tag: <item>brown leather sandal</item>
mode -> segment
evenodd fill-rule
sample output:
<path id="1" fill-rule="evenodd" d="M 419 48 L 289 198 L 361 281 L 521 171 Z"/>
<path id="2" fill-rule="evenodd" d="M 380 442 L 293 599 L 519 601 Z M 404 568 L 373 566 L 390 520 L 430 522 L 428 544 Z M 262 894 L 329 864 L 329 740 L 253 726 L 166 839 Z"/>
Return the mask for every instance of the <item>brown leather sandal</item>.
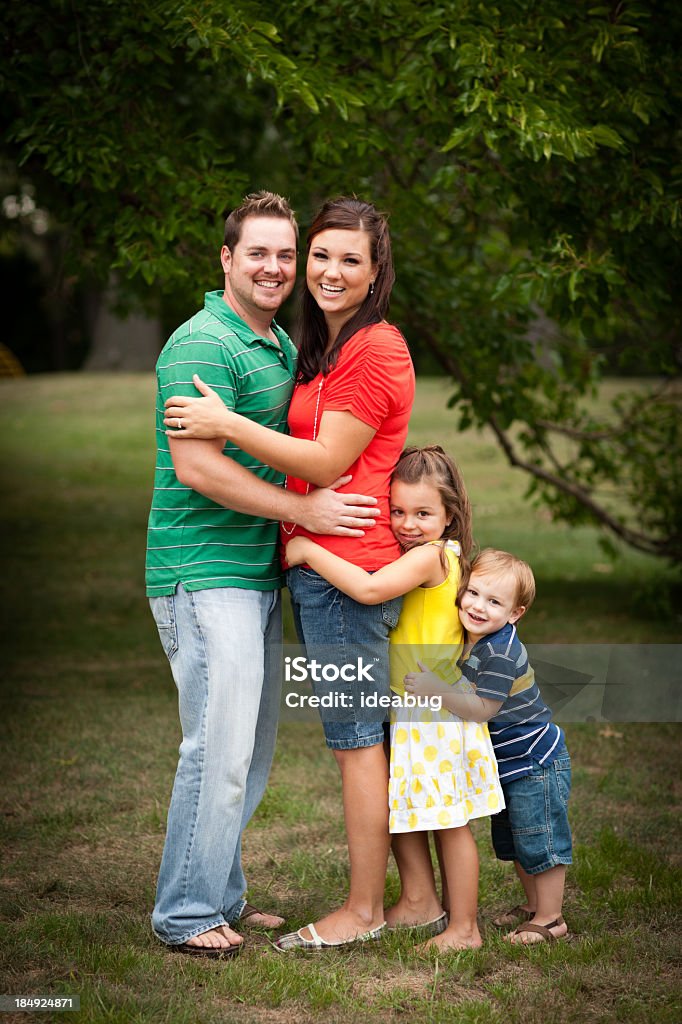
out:
<path id="1" fill-rule="evenodd" d="M 558 918 L 546 925 L 541 925 L 530 922 L 520 924 L 513 933 L 513 935 L 519 935 L 525 933 L 532 933 L 539 934 L 542 938 L 542 942 L 557 942 L 559 938 L 563 939 L 567 936 L 562 936 L 558 937 L 552 934 L 550 929 L 565 924 L 563 917 L 560 915 Z"/>
<path id="2" fill-rule="evenodd" d="M 230 958 L 238 955 L 241 953 L 244 943 L 238 943 L 220 947 L 200 946 L 190 944 L 186 942 L 181 944 L 167 945 L 166 948 L 171 951 L 177 953 L 199 958 L 220 960 Z"/>
<path id="3" fill-rule="evenodd" d="M 265 928 L 269 927 L 267 926 L 253 922 L 249 922 L 249 919 L 257 915 L 279 917 L 282 915 L 272 914 L 268 914 L 260 909 L 248 903 L 246 903 L 238 920 L 240 924 L 253 927 Z M 271 926 L 271 930 L 274 928 L 281 927 L 281 925 Z M 282 919 L 282 924 L 284 923 L 284 919 Z"/>
<path id="4" fill-rule="evenodd" d="M 534 911 L 528 910 L 520 905 L 516 905 L 493 919 L 493 924 L 497 927 L 510 927 L 526 921 L 530 921 L 534 915 Z"/>

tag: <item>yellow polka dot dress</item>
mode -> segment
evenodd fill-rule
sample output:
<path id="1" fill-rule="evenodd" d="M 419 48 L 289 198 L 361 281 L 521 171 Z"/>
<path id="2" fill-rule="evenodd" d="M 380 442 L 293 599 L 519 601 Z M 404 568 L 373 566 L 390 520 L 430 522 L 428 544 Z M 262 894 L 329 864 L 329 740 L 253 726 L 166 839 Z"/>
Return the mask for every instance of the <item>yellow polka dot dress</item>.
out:
<path id="1" fill-rule="evenodd" d="M 389 826 L 392 833 L 441 829 L 463 826 L 473 818 L 491 815 L 504 808 L 504 799 L 498 777 L 497 764 L 486 724 L 465 722 L 444 709 L 406 708 L 392 710 L 389 797 Z M 417 661 L 421 661 L 456 688 L 471 692 L 472 687 L 460 675 L 456 662 L 462 647 L 463 634 L 455 605 L 459 576 L 459 546 L 451 542 L 444 548 L 450 567 L 448 578 L 436 588 L 417 588 L 405 597 L 399 623 L 391 637 L 391 686 L 396 693 L 404 694 L 402 681 L 407 671 L 418 670 Z"/>

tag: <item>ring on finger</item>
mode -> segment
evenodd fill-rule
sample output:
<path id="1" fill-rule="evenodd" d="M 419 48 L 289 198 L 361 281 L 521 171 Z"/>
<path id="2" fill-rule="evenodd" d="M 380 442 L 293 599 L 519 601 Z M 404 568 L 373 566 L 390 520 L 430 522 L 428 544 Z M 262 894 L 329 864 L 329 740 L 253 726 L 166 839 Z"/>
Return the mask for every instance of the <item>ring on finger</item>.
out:
<path id="1" fill-rule="evenodd" d="M 177 418 L 177 429 L 179 430 L 183 429 L 182 427 L 182 423 L 180 418 Z"/>

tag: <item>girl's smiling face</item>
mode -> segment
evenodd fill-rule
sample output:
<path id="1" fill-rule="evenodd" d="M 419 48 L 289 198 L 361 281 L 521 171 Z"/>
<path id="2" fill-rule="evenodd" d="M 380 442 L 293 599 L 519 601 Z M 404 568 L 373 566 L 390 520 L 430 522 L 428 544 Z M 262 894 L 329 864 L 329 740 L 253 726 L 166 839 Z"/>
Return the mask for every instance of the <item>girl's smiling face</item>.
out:
<path id="1" fill-rule="evenodd" d="M 516 622 L 524 613 L 525 607 L 517 605 L 517 582 L 514 576 L 509 572 L 487 573 L 473 571 L 460 600 L 460 620 L 470 639 L 474 642 L 501 629 L 505 624 Z"/>
<path id="2" fill-rule="evenodd" d="M 391 529 L 403 550 L 440 539 L 448 523 L 448 516 L 437 486 L 425 479 L 415 483 L 407 483 L 396 479 L 391 483 L 390 504 Z"/>

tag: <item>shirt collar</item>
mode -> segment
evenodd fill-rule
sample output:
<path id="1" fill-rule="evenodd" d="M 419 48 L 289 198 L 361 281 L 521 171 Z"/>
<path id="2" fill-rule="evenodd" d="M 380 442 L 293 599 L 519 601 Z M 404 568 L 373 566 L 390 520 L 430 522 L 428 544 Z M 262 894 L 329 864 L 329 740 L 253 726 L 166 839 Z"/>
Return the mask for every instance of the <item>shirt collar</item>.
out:
<path id="1" fill-rule="evenodd" d="M 252 329 L 224 300 L 222 290 L 205 292 L 205 308 L 237 333 L 242 341 L 252 344 L 259 343 L 275 348 L 279 347 L 269 339 L 255 333 Z M 271 326 L 283 350 L 290 340 L 285 331 L 273 320 Z"/>
<path id="2" fill-rule="evenodd" d="M 497 643 L 507 641 L 511 638 L 516 629 L 514 624 L 507 623 L 494 633 L 488 634 L 477 641 L 465 656 L 463 653 L 460 659 L 460 664 L 468 660 L 472 655 L 477 654 L 489 643 Z"/>

